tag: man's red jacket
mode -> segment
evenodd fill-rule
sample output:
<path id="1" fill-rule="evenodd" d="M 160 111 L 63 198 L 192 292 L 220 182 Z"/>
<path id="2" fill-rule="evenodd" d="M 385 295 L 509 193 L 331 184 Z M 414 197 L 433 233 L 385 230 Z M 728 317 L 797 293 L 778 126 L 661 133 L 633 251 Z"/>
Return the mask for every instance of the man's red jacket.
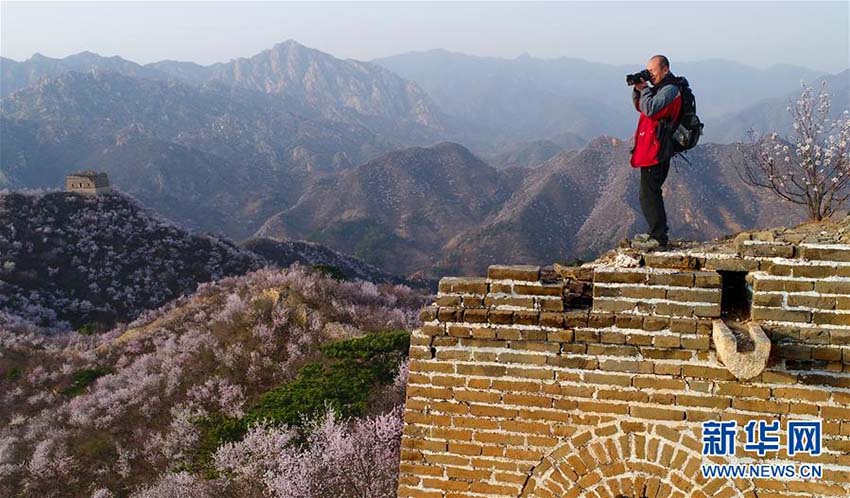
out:
<path id="1" fill-rule="evenodd" d="M 640 114 L 634 140 L 634 146 L 630 162 L 633 167 L 643 167 L 655 165 L 668 158 L 659 158 L 661 147 L 659 133 L 663 133 L 662 126 L 670 120 L 677 121 L 681 110 L 682 100 L 678 85 L 674 84 L 676 78 L 669 72 L 659 84 L 651 88 L 647 87 L 640 91 L 634 88 L 632 96 L 635 108 Z"/>

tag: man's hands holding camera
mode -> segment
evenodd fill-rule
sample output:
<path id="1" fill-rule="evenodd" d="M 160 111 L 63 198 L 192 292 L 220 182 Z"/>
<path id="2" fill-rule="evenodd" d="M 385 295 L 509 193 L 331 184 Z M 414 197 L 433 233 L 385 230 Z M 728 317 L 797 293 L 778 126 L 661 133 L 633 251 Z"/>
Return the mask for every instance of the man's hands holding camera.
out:
<path id="1" fill-rule="evenodd" d="M 635 84 L 634 87 L 635 90 L 640 91 L 647 87 L 648 85 L 649 84 L 645 81 L 642 81 Z"/>

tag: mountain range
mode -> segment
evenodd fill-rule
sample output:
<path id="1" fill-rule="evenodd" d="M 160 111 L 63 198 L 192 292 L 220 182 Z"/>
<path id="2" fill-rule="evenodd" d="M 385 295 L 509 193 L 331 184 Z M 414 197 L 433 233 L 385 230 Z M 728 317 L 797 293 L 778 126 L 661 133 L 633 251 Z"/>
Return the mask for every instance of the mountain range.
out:
<path id="1" fill-rule="evenodd" d="M 641 68 L 592 63 L 578 59 L 488 58 L 438 51 L 405 54 L 369 62 L 339 59 L 289 40 L 251 57 L 206 66 L 171 60 L 142 65 L 86 52 L 56 60 L 37 54 L 27 61 L 0 60 L 0 188 L 58 187 L 66 173 L 83 168 L 106 171 L 117 188 L 190 229 L 218 233 L 234 239 L 273 238 L 278 245 L 301 239 L 319 243 L 399 275 L 435 276 L 445 272 L 479 272 L 486 262 L 508 258 L 536 262 L 587 257 L 643 227 L 634 191 L 637 183 L 626 164 L 636 118 L 622 76 Z M 780 65 L 761 70 L 719 59 L 692 63 L 672 61 L 674 73 L 687 75 L 697 95 L 699 112 L 706 122 L 707 137 L 669 183 L 673 234 L 702 239 L 757 225 L 765 218 L 794 220 L 797 213 L 781 214 L 772 199 L 743 188 L 733 166 L 741 160 L 730 143 L 741 139 L 747 126 L 782 131 L 791 126 L 785 106 L 802 79 L 828 82 L 834 97 L 834 114 L 847 107 L 847 71 L 831 76 L 804 68 Z"/>

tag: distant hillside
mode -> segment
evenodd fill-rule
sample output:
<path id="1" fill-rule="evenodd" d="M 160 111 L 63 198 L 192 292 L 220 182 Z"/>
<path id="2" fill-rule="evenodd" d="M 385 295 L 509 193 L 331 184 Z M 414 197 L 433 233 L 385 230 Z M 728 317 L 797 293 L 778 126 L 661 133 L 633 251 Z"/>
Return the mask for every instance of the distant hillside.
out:
<path id="1" fill-rule="evenodd" d="M 116 193 L 88 196 L 63 192 L 33 193 L 0 193 L 0 310 L 48 327 L 66 320 L 73 328 L 88 324 L 98 327 L 108 327 L 117 320 L 128 321 L 183 294 L 193 292 L 199 283 L 239 274 L 261 267 L 264 262 L 257 255 L 237 247 L 225 240 L 188 234 L 176 226 L 148 212 L 133 200 Z"/>
<path id="2" fill-rule="evenodd" d="M 445 143 L 427 148 L 412 148 L 390 153 L 350 170 L 324 178 L 313 185 L 294 206 L 270 218 L 258 232 L 257 236 L 313 240 L 354 255 L 393 273 L 405 274 L 427 268 L 444 243 L 460 231 L 471 228 L 508 198 L 511 189 L 497 172 L 460 145 Z"/>
<path id="3" fill-rule="evenodd" d="M 733 142 L 740 140 L 748 141 L 747 129 L 752 128 L 763 134 L 774 132 L 787 136 L 793 136 L 793 118 L 791 113 L 787 108 L 794 105 L 802 93 L 799 85 L 797 89 L 780 97 L 770 98 L 741 110 L 720 117 L 716 120 L 706 124 L 705 132 L 707 141 L 726 143 Z M 816 92 L 820 90 L 820 85 L 825 82 L 831 98 L 831 103 L 829 119 L 836 119 L 845 111 L 850 110 L 850 69 L 837 74 L 825 76 L 808 83 Z"/>
<path id="4" fill-rule="evenodd" d="M 0 98 L 7 96 L 20 89 L 37 84 L 42 78 L 55 76 L 68 71 L 87 72 L 94 70 L 119 73 L 128 76 L 141 77 L 149 79 L 167 79 L 169 75 L 154 68 L 140 65 L 117 56 L 104 57 L 89 51 L 85 51 L 59 59 L 48 57 L 38 53 L 23 62 L 0 57 Z"/>
<path id="5" fill-rule="evenodd" d="M 249 58 L 240 58 L 210 67 L 206 78 L 227 84 L 271 94 L 278 94 L 304 102 L 317 109 L 327 118 L 357 123 L 379 133 L 407 143 L 415 136 L 425 139 L 436 139 L 446 125 L 438 109 L 418 86 L 377 65 L 350 59 L 342 60 L 317 50 L 303 46 L 293 40 L 288 40 Z M 170 70 L 172 66 L 160 63 L 157 67 L 163 70 Z"/>
<path id="6" fill-rule="evenodd" d="M 562 147 L 556 143 L 550 140 L 538 140 L 518 144 L 508 151 L 489 158 L 489 164 L 499 169 L 510 167 L 522 167 L 531 168 L 536 167 L 564 151 Z"/>
<path id="7" fill-rule="evenodd" d="M 299 263 L 321 269 L 336 277 L 346 279 L 360 279 L 376 283 L 404 284 L 413 287 L 420 287 L 436 289 L 436 281 L 421 279 L 416 280 L 406 279 L 386 272 L 357 258 L 346 255 L 318 243 L 301 240 L 276 240 L 265 238 L 252 238 L 240 243 L 241 247 L 261 256 L 271 264 L 280 267 L 287 267 L 295 263 Z"/>

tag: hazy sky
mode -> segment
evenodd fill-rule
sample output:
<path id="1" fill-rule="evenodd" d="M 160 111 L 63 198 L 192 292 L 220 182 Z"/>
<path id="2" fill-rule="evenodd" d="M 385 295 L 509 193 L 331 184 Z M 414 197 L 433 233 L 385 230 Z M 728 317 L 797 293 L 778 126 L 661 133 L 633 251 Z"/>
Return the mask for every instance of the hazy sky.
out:
<path id="1" fill-rule="evenodd" d="M 649 55 L 662 52 L 676 62 L 715 58 L 731 59 L 761 68 L 778 63 L 796 64 L 830 72 L 846 69 L 850 63 L 850 2 L 679 2 L 435 3 L 329 3 L 218 3 L 204 2 L 26 3 L 0 1 L 0 55 L 22 61 L 36 52 L 56 58 L 87 50 L 106 56 L 118 55 L 141 64 L 165 59 L 188 60 L 204 64 L 250 56 L 289 38 L 342 58 L 369 59 L 416 50 L 439 48 L 471 54 L 513 58 L 525 52 L 537 57 L 576 57 L 599 62 L 644 64 Z"/>

